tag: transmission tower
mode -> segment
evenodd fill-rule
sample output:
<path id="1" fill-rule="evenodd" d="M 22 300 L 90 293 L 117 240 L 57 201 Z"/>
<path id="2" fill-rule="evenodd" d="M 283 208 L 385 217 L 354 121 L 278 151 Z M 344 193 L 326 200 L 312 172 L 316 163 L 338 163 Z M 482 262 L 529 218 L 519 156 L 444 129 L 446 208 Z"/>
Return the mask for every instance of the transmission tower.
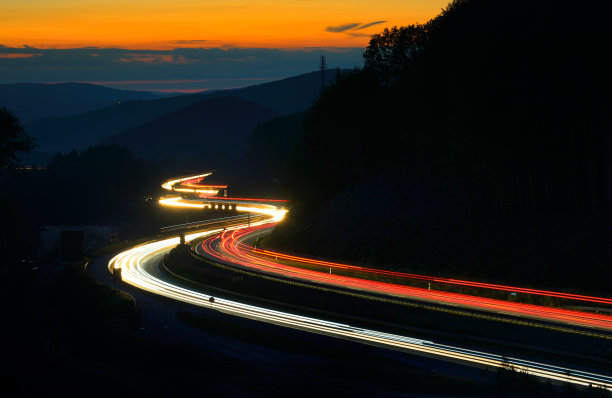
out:
<path id="1" fill-rule="evenodd" d="M 325 75 L 326 63 L 326 59 L 324 55 L 322 55 L 320 59 L 321 79 L 321 89 L 322 91 L 325 85 Z"/>

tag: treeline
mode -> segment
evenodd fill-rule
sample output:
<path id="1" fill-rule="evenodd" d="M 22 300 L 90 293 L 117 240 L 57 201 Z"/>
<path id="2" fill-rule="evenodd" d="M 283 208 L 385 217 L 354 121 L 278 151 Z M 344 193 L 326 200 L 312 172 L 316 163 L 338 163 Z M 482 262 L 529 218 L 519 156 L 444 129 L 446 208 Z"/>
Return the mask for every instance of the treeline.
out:
<path id="1" fill-rule="evenodd" d="M 611 254 L 605 249 L 612 196 L 612 108 L 610 75 L 603 60 L 611 27 L 586 3 L 579 6 L 549 1 L 515 1 L 455 0 L 435 18 L 426 23 L 388 29 L 372 37 L 364 53 L 364 67 L 344 75 L 324 91 L 303 118 L 302 128 L 288 130 L 295 143 L 272 172 L 288 189 L 295 207 L 288 222 L 268 243 L 279 248 L 390 267 L 411 268 L 418 262 L 419 270 L 439 273 L 468 275 L 499 280 L 502 270 L 495 271 L 493 263 L 515 270 L 507 279 L 520 283 L 522 269 L 542 280 L 561 268 L 557 283 L 575 282 L 571 269 L 594 272 L 579 283 L 586 286 L 594 276 L 606 274 Z M 403 246 L 392 255 L 381 238 L 380 248 L 388 253 L 364 253 L 363 248 L 383 235 Z M 369 218 L 359 212 L 376 212 L 371 221 L 386 220 L 367 236 L 356 219 Z M 326 227 L 321 219 L 350 208 L 357 211 L 333 218 Z M 266 124 L 258 137 L 272 136 L 273 122 Z M 393 192 L 395 202 L 385 210 L 385 192 Z M 423 212 L 414 201 L 434 203 Z M 507 238 L 524 235 L 519 247 Z M 346 234 L 335 241 L 333 228 Z M 580 237 L 571 231 L 579 223 Z M 415 213 L 402 215 L 409 206 Z M 332 246 L 341 239 L 349 243 Z M 402 209 L 400 197 L 407 198 Z"/>
<path id="2" fill-rule="evenodd" d="M 147 199 L 149 195 L 154 195 L 158 192 L 159 182 L 162 178 L 161 165 L 146 162 L 135 157 L 127 148 L 116 145 L 94 146 L 79 153 L 75 151 L 64 154 L 57 154 L 44 170 L 23 170 L 18 168 L 6 169 L 0 181 L 0 213 L 2 217 L 2 224 L 0 229 L 1 245 L 5 265 L 20 258 L 31 258 L 37 247 L 40 225 L 82 225 L 105 224 L 125 221 L 140 222 L 147 222 Z"/>
<path id="3" fill-rule="evenodd" d="M 437 17 L 425 24 L 390 29 L 373 36 L 364 54 L 365 66 L 344 77 L 322 93 L 306 120 L 304 137 L 287 174 L 286 181 L 298 197 L 309 195 L 329 197 L 355 181 L 401 165 L 418 175 L 433 175 L 460 183 L 468 193 L 471 206 L 505 215 L 529 215 L 542 212 L 585 214 L 608 209 L 612 201 L 612 159 L 610 77 L 601 60 L 610 28 L 589 18 L 582 19 L 575 6 L 549 2 L 494 2 L 482 0 L 454 1 Z"/>
<path id="4" fill-rule="evenodd" d="M 46 169 L 28 172 L 15 171 L 5 182 L 13 195 L 18 198 L 22 204 L 26 204 L 31 218 L 37 218 L 43 223 L 58 223 L 62 224 L 81 223 L 96 223 L 125 215 L 124 205 L 142 199 L 159 185 L 159 180 L 155 180 L 157 169 L 156 165 L 146 163 L 133 155 L 129 149 L 117 145 L 99 146 L 92 146 L 81 152 L 74 151 L 63 154 L 59 153 L 49 162 Z"/>

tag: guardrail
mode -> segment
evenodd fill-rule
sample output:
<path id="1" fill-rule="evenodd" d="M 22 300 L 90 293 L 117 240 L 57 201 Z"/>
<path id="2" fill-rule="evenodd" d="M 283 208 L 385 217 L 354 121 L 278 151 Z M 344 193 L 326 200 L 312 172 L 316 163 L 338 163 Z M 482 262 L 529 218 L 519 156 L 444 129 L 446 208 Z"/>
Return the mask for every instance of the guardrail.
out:
<path id="1" fill-rule="evenodd" d="M 245 215 L 241 215 L 218 218 L 211 220 L 204 220 L 186 223 L 163 227 L 159 228 L 161 232 L 168 232 L 191 229 L 192 228 L 196 228 L 216 226 L 221 224 L 225 227 L 229 227 L 244 223 L 260 221 L 262 218 L 266 218 L 266 216 L 263 216 L 247 214 Z M 228 224 L 228 222 L 231 222 L 234 221 L 234 223 Z"/>

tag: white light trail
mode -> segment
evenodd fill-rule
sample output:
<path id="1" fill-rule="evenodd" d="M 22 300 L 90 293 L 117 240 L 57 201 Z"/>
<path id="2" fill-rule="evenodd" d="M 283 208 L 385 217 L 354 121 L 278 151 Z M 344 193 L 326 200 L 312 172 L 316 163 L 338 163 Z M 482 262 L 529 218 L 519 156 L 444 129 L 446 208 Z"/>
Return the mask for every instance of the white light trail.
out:
<path id="1" fill-rule="evenodd" d="M 175 184 L 189 180 L 201 178 L 204 178 L 212 174 L 212 172 L 208 172 L 203 174 L 175 179 L 164 182 L 161 186 L 164 189 L 172 191 Z"/>
<path id="2" fill-rule="evenodd" d="M 156 266 L 157 261 L 179 243 L 179 236 L 140 245 L 123 252 L 111 259 L 108 265 L 110 272 L 120 267 L 122 279 L 129 284 L 150 292 L 195 305 L 209 308 L 213 306 L 217 311 L 283 326 L 384 347 L 422 353 L 448 359 L 459 360 L 472 365 L 494 367 L 512 366 L 515 370 L 536 376 L 558 381 L 573 383 L 586 386 L 590 385 L 612 390 L 612 376 L 583 371 L 531 361 L 441 344 L 430 341 L 356 327 L 345 324 L 273 310 L 215 297 L 214 304 L 209 301 L 211 296 L 204 293 L 183 288 L 151 274 L 147 269 Z M 169 197 L 160 199 L 159 203 L 164 206 L 203 209 L 229 202 L 234 205 L 236 211 L 260 214 L 270 217 L 249 223 L 251 227 L 277 222 L 283 219 L 287 211 L 283 207 L 236 198 L 230 201 L 219 198 L 185 199 L 181 197 Z M 206 178 L 212 172 L 168 181 L 161 185 L 166 190 L 198 193 L 197 189 L 182 188 L 180 184 L 185 181 Z M 188 241 L 229 230 L 245 228 L 246 224 L 213 229 L 188 235 L 184 239 Z M 206 186 L 209 190 L 215 186 Z"/>
<path id="3" fill-rule="evenodd" d="M 202 203 L 198 202 L 191 201 L 185 200 L 180 197 L 172 197 L 168 198 L 163 198 L 159 200 L 160 204 L 165 206 L 172 207 L 191 208 L 204 209 L 206 205 Z"/>
<path id="4" fill-rule="evenodd" d="M 211 296 L 202 292 L 186 289 L 152 275 L 147 268 L 155 265 L 160 256 L 169 251 L 179 243 L 179 237 L 173 237 L 138 246 L 121 253 L 109 261 L 109 270 L 122 268 L 122 279 L 129 284 L 150 292 L 181 301 L 208 308 L 212 306 L 215 310 L 234 315 L 274 324 L 385 347 L 422 353 L 449 359 L 460 360 L 473 365 L 492 367 L 499 367 L 510 365 L 516 370 L 529 374 L 558 381 L 573 383 L 585 386 L 592 385 L 612 390 L 612 376 L 605 375 L 525 360 L 440 344 L 430 341 L 356 327 L 345 324 L 273 310 L 216 297 L 213 305 L 209 300 Z M 223 229 L 214 229 L 185 236 L 186 241 L 221 232 Z M 270 223 L 271 219 L 252 224 Z M 246 225 L 242 225 L 231 228 L 241 228 Z"/>
<path id="5" fill-rule="evenodd" d="M 272 216 L 272 222 L 278 222 L 282 220 L 288 211 L 280 207 L 269 205 L 251 205 L 249 206 L 236 206 L 236 210 L 244 212 L 257 213 Z"/>

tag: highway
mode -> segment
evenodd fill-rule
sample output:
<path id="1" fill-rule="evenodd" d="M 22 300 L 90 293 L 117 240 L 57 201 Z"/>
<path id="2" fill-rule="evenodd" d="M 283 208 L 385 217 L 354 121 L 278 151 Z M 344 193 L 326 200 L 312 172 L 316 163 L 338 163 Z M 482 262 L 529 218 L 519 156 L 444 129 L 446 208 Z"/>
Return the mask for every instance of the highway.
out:
<path id="1" fill-rule="evenodd" d="M 380 272 L 377 270 L 309 259 L 256 249 L 243 243 L 270 232 L 271 226 L 263 225 L 226 231 L 219 235 L 210 236 L 195 248 L 197 253 L 209 259 L 244 268 L 253 269 L 270 274 L 333 286 L 433 303 L 454 306 L 474 310 L 496 313 L 601 330 L 607 332 L 612 331 L 612 316 L 589 312 L 584 312 L 508 301 L 435 290 L 334 274 L 331 270 L 352 268 L 360 272 Z M 547 292 L 550 297 L 560 296 L 564 299 L 597 302 L 608 305 L 611 299 L 574 295 L 552 292 Z M 281 263 L 279 259 L 283 260 L 289 258 L 294 264 L 321 265 L 324 272 Z M 426 281 L 441 282 L 446 281 L 440 278 L 412 275 L 395 272 L 393 276 L 409 275 L 408 279 L 421 279 Z M 542 295 L 543 291 L 503 286 L 503 290 L 524 291 L 530 294 L 534 291 Z M 456 284 L 466 285 L 474 282 L 450 280 Z M 487 284 L 477 284 L 487 286 L 477 286 L 489 288 Z"/>
<path id="2" fill-rule="evenodd" d="M 123 281 L 146 291 L 198 306 L 205 307 L 225 313 L 283 326 L 407 352 L 419 354 L 481 367 L 494 367 L 511 366 L 518 371 L 561 382 L 568 382 L 586 386 L 593 385 L 612 390 L 612 375 L 599 374 L 517 358 L 509 357 L 442 344 L 431 341 L 357 327 L 346 324 L 274 310 L 209 295 L 204 292 L 185 288 L 154 271 L 161 258 L 180 242 L 179 235 L 136 246 L 119 254 L 108 262 L 109 272 L 120 272 Z M 282 204 L 264 200 L 250 201 L 244 197 L 225 200 L 228 205 L 234 205 L 236 211 L 248 212 L 265 216 L 256 221 L 194 232 L 185 236 L 186 241 L 202 241 L 201 248 L 208 255 L 225 262 L 232 262 L 240 266 L 261 267 L 262 263 L 269 262 L 259 254 L 248 257 L 249 251 L 234 250 L 253 234 L 264 233 L 266 228 L 282 220 L 287 211 Z M 160 200 L 163 205 L 190 207 L 185 205 L 200 205 L 205 206 L 222 203 L 225 199 L 208 197 L 209 193 L 196 192 L 201 197 L 188 199 L 179 196 Z M 266 272 L 293 272 L 292 276 L 330 284 L 330 279 L 317 279 L 325 275 L 337 282 L 337 276 L 314 271 L 317 275 L 295 267 L 291 270 L 280 268 L 277 262 L 274 269 Z M 181 188 L 186 181 L 194 189 L 208 190 L 210 186 L 204 187 L 198 183 L 202 176 L 198 176 L 175 180 L 164 188 L 171 190 L 177 185 Z M 365 284 L 361 286 L 354 285 L 357 278 L 341 279 L 342 286 L 352 286 L 357 289 L 375 289 L 381 287 L 372 281 L 362 280 Z M 593 322 L 593 327 L 610 327 L 604 320 L 595 317 L 581 315 L 581 320 L 572 319 L 567 322 Z M 445 295 L 432 299 L 452 302 L 461 295 Z M 480 298 L 470 297 L 471 303 L 487 307 Z M 218 240 L 220 251 L 212 250 L 214 240 Z M 549 315 L 533 314 L 525 309 L 525 315 L 540 317 Z M 420 289 L 432 294 L 448 293 Z M 406 291 L 397 292 L 391 291 L 387 294 L 407 294 Z M 545 311 L 547 307 L 539 307 L 537 311 Z M 501 303 L 492 303 L 493 308 Z M 575 311 L 571 312 L 578 314 L 588 314 Z"/>

